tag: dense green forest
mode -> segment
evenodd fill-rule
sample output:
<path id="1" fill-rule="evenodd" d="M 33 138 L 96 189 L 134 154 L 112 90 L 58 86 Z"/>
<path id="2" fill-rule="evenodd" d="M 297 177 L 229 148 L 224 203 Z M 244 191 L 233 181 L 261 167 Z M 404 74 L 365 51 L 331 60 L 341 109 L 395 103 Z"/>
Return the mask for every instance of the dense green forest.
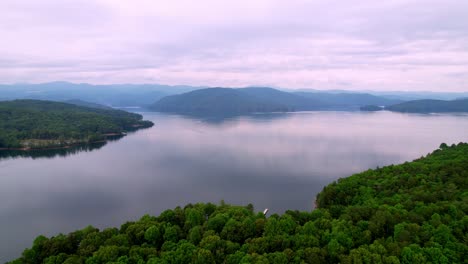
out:
<path id="1" fill-rule="evenodd" d="M 433 113 L 456 112 L 468 112 L 468 99 L 459 99 L 457 100 L 446 101 L 442 100 L 418 100 L 410 101 L 385 107 L 385 111 L 386 110 L 397 112 L 416 113 Z"/>
<path id="2" fill-rule="evenodd" d="M 154 125 L 148 121 L 143 121 L 141 115 L 118 110 L 93 108 L 58 102 L 35 100 L 15 100 L 0 102 L 0 148 L 33 148 L 65 146 L 80 143 L 85 143 L 103 140 L 109 134 L 120 134 L 123 132 Z"/>
<path id="3" fill-rule="evenodd" d="M 67 235 L 62 234 L 49 238 L 42 236 L 36 238 L 31 248 L 25 250 L 20 258 L 9 263 L 14 264 L 44 263 L 49 264 L 65 263 L 69 264 L 130 263 L 140 264 L 171 263 L 390 263 L 466 263 L 468 253 L 468 143 L 449 146 L 443 144 L 433 153 L 412 162 L 370 170 L 339 180 L 325 187 L 317 197 L 316 204 L 318 208 L 310 212 L 288 211 L 281 215 L 266 216 L 254 210 L 252 205 L 242 206 L 233 206 L 225 204 L 191 204 L 162 212 L 159 216 L 144 215 L 139 221 L 125 223 L 119 228 L 98 229 L 90 226 Z"/>
<path id="4" fill-rule="evenodd" d="M 363 111 L 367 111 L 371 112 L 376 111 L 380 111 L 384 109 L 383 107 L 372 105 L 368 105 L 360 107 L 360 110 Z"/>

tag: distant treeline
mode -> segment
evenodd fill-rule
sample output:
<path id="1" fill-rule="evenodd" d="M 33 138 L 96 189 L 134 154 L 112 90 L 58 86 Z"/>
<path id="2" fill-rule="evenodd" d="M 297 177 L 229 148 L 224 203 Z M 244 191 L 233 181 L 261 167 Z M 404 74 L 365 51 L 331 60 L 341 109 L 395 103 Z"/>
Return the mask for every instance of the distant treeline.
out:
<path id="1" fill-rule="evenodd" d="M 135 130 L 140 128 L 153 126 L 152 122 L 142 120 L 142 116 L 138 114 L 117 110 L 110 109 L 85 107 L 71 104 L 47 101 L 33 100 L 0 101 L 0 148 L 32 148 L 64 146 L 72 144 L 98 141 L 105 139 L 107 134 L 121 134 L 122 132 Z"/>
<path id="2" fill-rule="evenodd" d="M 128 263 L 136 264 L 175 263 L 374 263 L 465 263 L 468 258 L 468 180 L 468 143 L 449 146 L 442 144 L 439 149 L 426 157 L 414 161 L 363 172 L 337 181 L 324 188 L 317 198 L 317 208 L 311 212 L 289 211 L 281 215 L 264 216 L 262 212 L 256 213 L 251 205 L 243 207 L 224 204 L 191 204 L 162 212 L 159 216 L 144 215 L 139 221 L 125 223 L 119 228 L 98 229 L 91 226 L 67 235 L 59 235 L 49 238 L 42 236 L 36 238 L 31 248 L 24 251 L 21 257 L 9 264 L 45 263 L 50 264 L 62 263 L 73 264 Z"/>

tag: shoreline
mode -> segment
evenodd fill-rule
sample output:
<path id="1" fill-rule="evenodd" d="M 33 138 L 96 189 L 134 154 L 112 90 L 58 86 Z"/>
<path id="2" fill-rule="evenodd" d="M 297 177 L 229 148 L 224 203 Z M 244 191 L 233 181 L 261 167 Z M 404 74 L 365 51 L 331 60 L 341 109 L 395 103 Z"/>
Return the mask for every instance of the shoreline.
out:
<path id="1" fill-rule="evenodd" d="M 72 143 L 74 144 L 68 144 L 61 146 L 52 146 L 46 147 L 48 146 L 42 147 L 30 147 L 10 148 L 0 148 L 0 151 L 21 151 L 28 152 L 26 151 L 45 150 L 53 150 L 66 149 L 76 147 L 82 145 L 87 145 L 100 143 L 104 143 L 109 141 L 108 137 L 115 137 L 119 136 L 123 137 L 127 135 L 126 133 L 111 133 L 107 134 L 104 134 L 105 139 L 96 141 L 86 142 L 87 141 Z"/>

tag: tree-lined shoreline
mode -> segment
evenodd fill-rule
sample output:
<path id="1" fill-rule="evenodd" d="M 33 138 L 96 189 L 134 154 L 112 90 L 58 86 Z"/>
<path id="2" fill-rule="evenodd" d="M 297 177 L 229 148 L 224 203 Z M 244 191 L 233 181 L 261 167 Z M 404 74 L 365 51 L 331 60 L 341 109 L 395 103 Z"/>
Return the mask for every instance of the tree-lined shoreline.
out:
<path id="1" fill-rule="evenodd" d="M 281 215 L 275 214 L 268 216 L 254 210 L 252 205 L 236 206 L 224 204 L 191 204 L 162 212 L 159 216 L 144 215 L 140 220 L 123 224 L 120 228 L 109 228 L 101 230 L 90 226 L 66 235 L 62 234 L 49 238 L 42 236 L 36 238 L 31 248 L 24 251 L 21 257 L 9 264 L 30 263 L 80 263 L 85 264 L 112 263 L 276 263 L 462 263 L 468 256 L 468 245 L 466 245 L 468 200 L 468 143 L 449 146 L 441 144 L 440 148 L 425 157 L 398 165 L 392 165 L 356 174 L 329 184 L 317 197 L 317 209 L 310 212 L 288 211 Z"/>
<path id="2" fill-rule="evenodd" d="M 143 120 L 142 115 L 113 109 L 95 108 L 66 103 L 36 100 L 16 100 L 0 102 L 0 117 L 2 121 L 0 124 L 0 150 L 15 150 L 48 149 L 67 148 L 83 144 L 89 144 L 106 141 L 109 137 L 116 136 L 124 136 L 129 131 L 133 131 L 143 128 L 151 127 L 154 123 Z"/>

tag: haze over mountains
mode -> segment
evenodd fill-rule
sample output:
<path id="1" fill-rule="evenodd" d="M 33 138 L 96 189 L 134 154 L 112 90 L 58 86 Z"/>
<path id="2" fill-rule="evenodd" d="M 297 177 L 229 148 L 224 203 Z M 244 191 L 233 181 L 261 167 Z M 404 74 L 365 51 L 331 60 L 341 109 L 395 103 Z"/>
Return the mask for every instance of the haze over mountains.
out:
<path id="1" fill-rule="evenodd" d="M 466 99 L 461 99 L 448 101 L 442 100 L 436 100 L 430 99 L 409 101 L 398 104 L 385 107 L 386 110 L 397 112 L 418 113 L 433 113 L 456 112 L 468 112 L 468 98 L 464 98 Z"/>
<path id="2" fill-rule="evenodd" d="M 408 92 L 367 92 L 331 90 L 333 91 L 308 90 L 304 89 L 300 90 L 275 89 L 268 87 L 225 88 L 213 88 L 189 86 L 174 86 L 154 84 L 115 84 L 107 85 L 77 84 L 65 82 L 51 82 L 53 83 L 0 85 L 0 100 L 27 99 L 35 99 L 67 102 L 83 106 L 97 107 L 101 105 L 109 107 L 133 107 L 148 108 L 156 111 L 189 114 L 242 114 L 256 112 L 281 112 L 326 110 L 355 111 L 365 106 L 371 106 L 386 107 L 387 110 L 405 112 L 424 112 L 424 109 L 437 112 L 466 111 L 465 101 L 459 101 L 455 103 L 446 103 L 438 100 L 454 100 L 468 97 L 468 93 Z M 421 98 L 432 101 L 416 101 L 399 106 L 388 107 Z M 450 106 L 452 104 L 459 105 L 454 108 Z M 434 104 L 438 105 L 433 108 Z"/>
<path id="3" fill-rule="evenodd" d="M 95 85 L 84 83 L 78 84 L 66 82 L 50 82 L 52 83 L 30 84 L 22 84 L 0 85 L 0 100 L 25 99 L 35 99 L 61 101 L 65 101 L 77 99 L 89 102 L 98 103 L 104 105 L 116 107 L 137 106 L 143 106 L 151 104 L 165 96 L 189 91 L 200 87 L 182 86 L 175 86 L 152 84 L 123 84 L 101 85 Z"/>

